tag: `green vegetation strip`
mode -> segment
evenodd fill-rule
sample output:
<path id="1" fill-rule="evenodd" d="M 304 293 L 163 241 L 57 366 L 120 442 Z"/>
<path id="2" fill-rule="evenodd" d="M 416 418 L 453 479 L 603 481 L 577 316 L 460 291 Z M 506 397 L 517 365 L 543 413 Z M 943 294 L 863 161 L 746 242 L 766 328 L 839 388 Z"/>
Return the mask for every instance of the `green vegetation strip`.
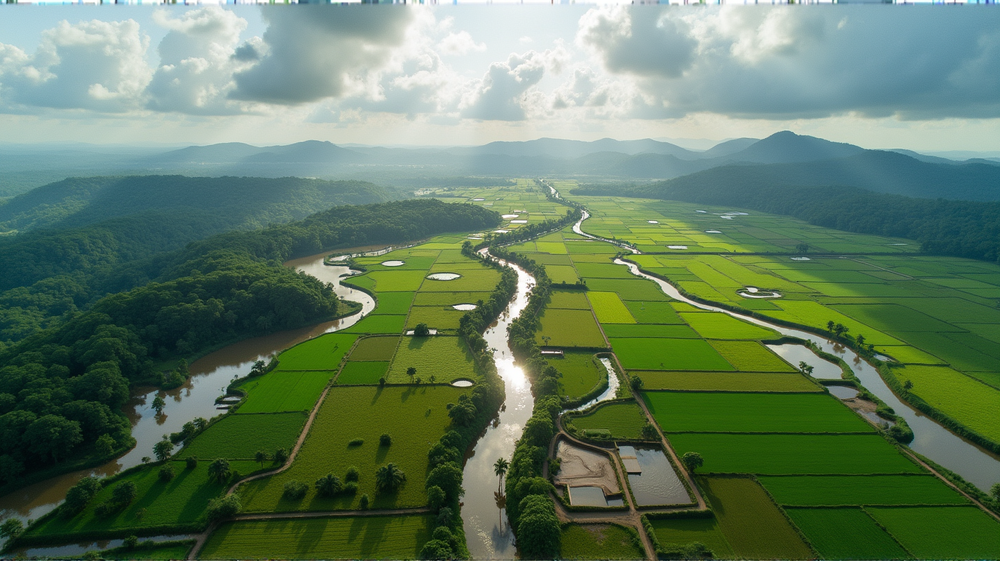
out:
<path id="1" fill-rule="evenodd" d="M 780 505 L 800 506 L 823 505 L 831 506 L 850 505 L 918 505 L 941 504 L 967 504 L 968 500 L 934 476 L 928 475 L 877 475 L 855 476 L 808 476 L 758 477 L 761 483 Z"/>
<path id="2" fill-rule="evenodd" d="M 665 432 L 767 432 L 830 433 L 873 432 L 874 428 L 833 397 L 825 394 L 807 393 L 762 393 L 676 392 L 657 391 L 642 393 L 651 413 Z"/>
<path id="3" fill-rule="evenodd" d="M 288 411 L 306 411 L 311 409 L 334 374 L 332 371 L 283 371 L 279 369 L 259 377 L 252 377 L 241 383 L 238 388 L 248 392 L 248 396 L 237 410 L 238 414 L 270 413 Z"/>
<path id="4" fill-rule="evenodd" d="M 679 455 L 692 451 L 700 453 L 704 459 L 703 471 L 715 473 L 798 474 L 874 474 L 921 473 L 921 469 L 879 435 L 733 434 L 682 433 L 668 435 L 670 441 Z"/>
<path id="5" fill-rule="evenodd" d="M 562 528 L 561 553 L 561 559 L 641 559 L 646 555 L 636 532 L 633 528 L 627 528 L 614 524 L 568 524 Z"/>
<path id="6" fill-rule="evenodd" d="M 788 515 L 824 559 L 902 559 L 912 557 L 890 535 L 877 525 L 875 521 L 859 508 L 811 509 L 793 508 L 787 510 Z"/>
<path id="7" fill-rule="evenodd" d="M 1000 559 L 1000 523 L 974 506 L 961 507 L 934 507 L 866 508 L 867 512 L 880 523 L 908 550 L 918 558 L 957 559 Z"/>
<path id="8" fill-rule="evenodd" d="M 234 459 L 254 459 L 256 452 L 261 450 L 270 454 L 279 448 L 291 449 L 301 433 L 307 418 L 307 413 L 303 411 L 286 413 L 229 415 L 216 422 L 199 434 L 176 455 L 180 459 L 192 456 L 203 460 L 219 458 Z"/>
<path id="9" fill-rule="evenodd" d="M 641 439 L 641 428 L 647 424 L 647 419 L 640 407 L 631 400 L 627 402 L 619 402 L 600 405 L 585 414 L 569 416 L 568 421 L 578 429 L 585 432 L 590 430 L 607 431 L 612 438 L 623 439 Z"/>
<path id="10" fill-rule="evenodd" d="M 367 337 L 358 341 L 354 349 L 349 356 L 349 361 L 388 361 L 392 359 L 399 341 L 399 337 Z"/>
<path id="11" fill-rule="evenodd" d="M 612 347 L 624 367 L 629 370 L 678 370 L 731 371 L 735 369 L 705 341 L 698 339 L 625 338 L 610 338 Z"/>
<path id="12" fill-rule="evenodd" d="M 800 374 L 786 373 L 703 372 L 684 372 L 632 371 L 632 375 L 643 379 L 643 387 L 648 390 L 716 391 L 747 392 L 823 392 L 823 388 Z"/>
<path id="13" fill-rule="evenodd" d="M 336 370 L 344 356 L 351 349 L 358 336 L 342 333 L 330 333 L 299 344 L 283 352 L 278 357 L 280 370 Z"/>
<path id="14" fill-rule="evenodd" d="M 228 522 L 216 530 L 199 553 L 201 559 L 249 559 L 272 558 L 299 559 L 317 558 L 325 559 L 410 559 L 418 557 L 420 549 L 431 536 L 434 522 L 432 516 L 399 516 Z"/>

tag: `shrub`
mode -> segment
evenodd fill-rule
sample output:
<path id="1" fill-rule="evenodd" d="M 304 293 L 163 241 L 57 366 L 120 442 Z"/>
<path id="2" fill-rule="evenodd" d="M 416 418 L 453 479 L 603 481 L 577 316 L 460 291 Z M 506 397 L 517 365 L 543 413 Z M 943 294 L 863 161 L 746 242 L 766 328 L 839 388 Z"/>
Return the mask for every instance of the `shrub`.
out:
<path id="1" fill-rule="evenodd" d="M 369 508 L 370 500 L 368 494 L 363 494 L 359 500 L 359 507 L 361 510 L 365 510 Z"/>
<path id="2" fill-rule="evenodd" d="M 444 491 L 441 487 L 434 485 L 427 487 L 428 505 L 432 510 L 436 510 L 445 505 L 447 497 Z"/>
<path id="3" fill-rule="evenodd" d="M 137 497 L 137 487 L 134 481 L 125 481 L 114 487 L 112 494 L 112 501 L 124 507 L 131 503 Z"/>
<path id="4" fill-rule="evenodd" d="M 71 517 L 84 509 L 93 497 L 100 491 L 101 487 L 100 481 L 94 477 L 84 477 L 71 488 L 67 492 L 65 501 L 60 508 L 61 515 L 65 517 Z"/>
<path id="5" fill-rule="evenodd" d="M 123 547 L 129 550 L 134 549 L 138 544 L 138 537 L 135 535 L 131 535 L 123 540 Z"/>
<path id="6" fill-rule="evenodd" d="M 383 446 L 390 446 L 392 442 L 392 438 L 390 434 L 386 433 L 383 433 L 380 437 L 380 445 Z"/>
<path id="7" fill-rule="evenodd" d="M 306 494 L 308 490 L 308 486 L 304 483 L 296 480 L 290 480 L 284 484 L 283 491 L 283 497 L 292 500 L 298 500 L 303 498 Z"/>
<path id="8" fill-rule="evenodd" d="M 274 463 L 282 465 L 288 460 L 288 451 L 284 448 L 278 448 L 272 456 Z"/>
<path id="9" fill-rule="evenodd" d="M 164 482 L 168 482 L 172 480 L 175 476 L 174 468 L 169 464 L 161 467 L 158 474 L 160 480 Z"/>
<path id="10" fill-rule="evenodd" d="M 693 542 L 682 546 L 673 544 L 665 546 L 661 546 L 657 551 L 657 557 L 660 559 L 705 559 L 715 558 L 713 552 L 701 542 Z"/>
<path id="11" fill-rule="evenodd" d="M 356 466 L 352 466 L 347 469 L 344 479 L 347 482 L 357 482 L 359 479 L 359 471 Z"/>
<path id="12" fill-rule="evenodd" d="M 315 483 L 318 495 L 322 497 L 330 498 L 334 497 L 342 491 L 344 486 L 340 479 L 331 473 L 318 479 Z"/>
<path id="13" fill-rule="evenodd" d="M 239 513 L 242 507 L 239 496 L 234 494 L 223 497 L 212 499 L 208 502 L 207 515 L 209 520 L 214 521 L 232 517 Z"/>
<path id="14" fill-rule="evenodd" d="M 5 538 L 9 540 L 13 540 L 20 536 L 23 531 L 23 524 L 20 519 L 14 518 L 8 518 L 0 527 L 0 538 Z"/>
<path id="15" fill-rule="evenodd" d="M 699 467 L 701 467 L 704 463 L 703 457 L 698 452 L 687 452 L 682 456 L 681 460 L 689 472 L 692 473 Z"/>
<path id="16" fill-rule="evenodd" d="M 189 469 L 195 469 L 197 466 L 198 462 L 198 458 L 195 456 L 191 456 L 187 458 L 186 459 L 186 468 Z"/>
<path id="17" fill-rule="evenodd" d="M 420 558 L 427 560 L 440 560 L 451 559 L 455 557 L 455 553 L 449 543 L 440 540 L 432 539 L 425 543 L 420 552 Z"/>
<path id="18" fill-rule="evenodd" d="M 364 440 L 360 438 L 357 438 L 350 441 L 349 440 L 348 446 L 351 447 L 360 446 L 363 444 Z"/>

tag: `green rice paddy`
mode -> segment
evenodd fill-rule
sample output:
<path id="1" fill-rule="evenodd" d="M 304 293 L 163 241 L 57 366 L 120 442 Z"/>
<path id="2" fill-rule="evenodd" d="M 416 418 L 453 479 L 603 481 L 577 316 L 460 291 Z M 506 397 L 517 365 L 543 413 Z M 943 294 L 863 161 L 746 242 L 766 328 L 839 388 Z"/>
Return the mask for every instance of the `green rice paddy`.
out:
<path id="1" fill-rule="evenodd" d="M 238 386 L 249 394 L 237 410 L 237 414 L 271 413 L 287 411 L 306 411 L 312 409 L 322 392 L 335 373 L 331 371 L 284 371 L 279 369 L 259 377 L 248 378 Z"/>
<path id="2" fill-rule="evenodd" d="M 703 337 L 713 339 L 766 339 L 778 337 L 775 332 L 737 319 L 722 313 L 700 313 L 684 313 L 680 314 L 683 320 L 699 333 Z"/>
<path id="3" fill-rule="evenodd" d="M 632 375 L 640 377 L 644 383 L 643 387 L 647 390 L 719 391 L 736 392 L 824 392 L 822 388 L 814 382 L 799 374 L 787 373 L 702 372 L 640 371 L 633 371 Z"/>
<path id="4" fill-rule="evenodd" d="M 911 553 L 917 558 L 984 559 L 1000 559 L 1000 523 L 974 506 L 960 507 L 870 507 L 865 510 L 903 545 Z"/>
<path id="5" fill-rule="evenodd" d="M 572 399 L 589 394 L 606 375 L 606 371 L 602 365 L 597 364 L 593 354 L 589 352 L 565 352 L 562 358 L 557 357 L 549 358 L 548 363 L 560 372 L 559 384 L 560 394 Z"/>
<path id="6" fill-rule="evenodd" d="M 933 475 L 898 475 L 832 476 L 815 477 L 805 476 L 762 476 L 758 479 L 780 505 L 799 506 L 887 505 L 968 504 L 968 500 Z"/>
<path id="7" fill-rule="evenodd" d="M 629 338 L 610 338 L 611 344 L 623 366 L 629 370 L 675 370 L 692 371 L 696 370 L 713 371 L 731 371 L 735 369 L 722 356 L 705 341 L 700 339 Z"/>
<path id="8" fill-rule="evenodd" d="M 387 379 L 389 383 L 412 383 L 417 376 L 425 382 L 430 382 L 430 376 L 434 376 L 436 382 L 450 382 L 459 378 L 477 379 L 472 356 L 464 340 L 457 337 L 437 335 L 439 336 L 420 337 L 408 336 L 402 339 L 390 367 Z M 406 373 L 411 366 L 417 370 L 413 379 Z"/>
<path id="9" fill-rule="evenodd" d="M 803 533 L 823 559 L 899 559 L 911 557 L 897 542 L 860 508 L 832 508 L 826 509 L 796 508 L 786 511 L 793 522 Z"/>
<path id="10" fill-rule="evenodd" d="M 541 346 L 550 347 L 606 348 L 606 344 L 594 316 L 590 310 L 559 309 L 546 309 L 539 316 L 540 329 L 536 333 L 536 343 Z"/>
<path id="11" fill-rule="evenodd" d="M 356 346 L 349 356 L 348 361 L 389 361 L 393 356 L 400 339 L 399 337 L 367 337 L 359 340 Z"/>
<path id="12" fill-rule="evenodd" d="M 614 524 L 568 524 L 562 528 L 562 542 L 561 559 L 640 559 L 644 557 L 645 553 L 634 528 L 628 528 Z"/>
<path id="13" fill-rule="evenodd" d="M 714 340 L 709 342 L 724 358 L 740 371 L 753 372 L 796 372 L 794 368 L 766 347 L 755 341 L 728 341 Z"/>
<path id="14" fill-rule="evenodd" d="M 621 439 L 642 439 L 641 429 L 648 422 L 641 408 L 633 401 L 602 404 L 585 413 L 569 417 L 568 422 L 586 434 L 587 431 L 606 431 L 612 438 Z"/>
<path id="15" fill-rule="evenodd" d="M 617 294 L 612 292 L 603 292 L 587 291 L 587 297 L 591 304 L 599 322 L 602 324 L 634 324 L 635 320 L 627 308 Z"/>
<path id="16" fill-rule="evenodd" d="M 387 373 L 389 368 L 389 362 L 353 362 L 349 361 L 344 366 L 336 381 L 337 385 L 373 385 L 378 383 L 379 379 L 384 377 Z"/>
<path id="17" fill-rule="evenodd" d="M 997 422 L 1000 409 L 1000 390 L 987 385 L 947 367 L 910 365 L 903 368 L 893 369 L 893 373 L 901 382 L 910 381 L 913 385 L 910 391 L 934 407 L 946 412 L 956 420 L 978 433 L 994 441 L 1000 442 L 1000 423 Z"/>
<path id="18" fill-rule="evenodd" d="M 279 368 L 286 371 L 295 370 L 336 370 L 339 366 L 341 361 L 351 348 L 358 336 L 341 333 L 330 333 L 299 344 L 283 352 L 278 356 Z"/>
<path id="19" fill-rule="evenodd" d="M 270 454 L 279 448 L 291 449 L 302 432 L 307 416 L 306 411 L 288 413 L 228 415 L 213 424 L 197 436 L 177 454 L 177 459 L 193 456 L 205 460 L 218 458 L 235 459 L 253 459 L 257 451 L 262 450 Z"/>
<path id="20" fill-rule="evenodd" d="M 650 519 L 651 523 L 658 541 L 665 546 L 684 546 L 694 542 L 702 543 L 710 549 L 716 558 L 732 558 L 734 554 L 720 528 L 716 518 L 684 518 Z"/>

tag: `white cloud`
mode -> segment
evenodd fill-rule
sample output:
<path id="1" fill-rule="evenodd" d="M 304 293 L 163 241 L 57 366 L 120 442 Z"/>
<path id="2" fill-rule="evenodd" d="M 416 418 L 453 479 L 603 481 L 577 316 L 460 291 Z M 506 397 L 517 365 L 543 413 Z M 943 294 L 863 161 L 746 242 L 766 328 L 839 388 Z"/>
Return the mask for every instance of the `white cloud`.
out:
<path id="1" fill-rule="evenodd" d="M 461 117 L 482 120 L 519 121 L 528 118 L 532 108 L 545 112 L 551 105 L 539 91 L 533 89 L 542 79 L 547 69 L 554 73 L 560 73 L 567 58 L 567 54 L 562 44 L 557 47 L 543 52 L 529 51 L 523 54 L 512 53 L 506 61 L 492 63 L 484 77 L 471 84 L 461 103 Z"/>
<path id="2" fill-rule="evenodd" d="M 445 37 L 440 43 L 439 50 L 442 54 L 451 55 L 464 55 L 473 52 L 481 52 L 486 50 L 486 45 L 483 43 L 476 43 L 470 34 L 466 31 L 462 31 L 457 33 L 452 33 Z"/>

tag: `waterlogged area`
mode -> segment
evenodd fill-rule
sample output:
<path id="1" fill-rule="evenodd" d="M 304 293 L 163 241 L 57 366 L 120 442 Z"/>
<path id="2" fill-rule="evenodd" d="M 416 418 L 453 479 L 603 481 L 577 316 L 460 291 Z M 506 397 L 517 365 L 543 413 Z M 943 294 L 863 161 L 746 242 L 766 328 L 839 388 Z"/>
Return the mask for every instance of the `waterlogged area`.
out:
<path id="1" fill-rule="evenodd" d="M 465 493 L 461 510 L 468 549 L 473 557 L 479 559 L 513 559 L 516 555 L 513 533 L 509 525 L 501 496 L 492 484 L 499 483 L 492 466 L 498 458 L 510 459 L 526 422 L 532 416 L 533 400 L 529 382 L 521 368 L 515 364 L 507 339 L 507 329 L 511 322 L 518 317 L 527 305 L 530 291 L 535 285 L 535 279 L 521 268 L 511 265 L 518 275 L 517 291 L 514 298 L 494 325 L 484 333 L 484 337 L 493 354 L 498 372 L 504 383 L 506 395 L 505 403 L 497 418 L 480 438 L 467 458 L 463 470 Z"/>
<path id="2" fill-rule="evenodd" d="M 92 475 L 106 477 L 139 464 L 144 456 L 153 456 L 152 447 L 165 434 L 180 431 L 185 423 L 197 417 L 210 418 L 226 411 L 217 408 L 216 399 L 225 393 L 225 389 L 234 378 L 246 375 L 255 361 L 264 360 L 300 342 L 351 326 L 375 308 L 375 300 L 366 293 L 340 285 L 339 280 L 352 272 L 347 266 L 330 266 L 323 263 L 328 252 L 290 261 L 284 264 L 333 285 L 336 293 L 345 299 L 362 303 L 361 313 L 337 320 L 242 341 L 213 352 L 193 362 L 190 366 L 191 376 L 182 387 L 166 391 L 150 388 L 135 388 L 124 410 L 133 426 L 132 433 L 137 442 L 136 446 L 124 455 L 99 467 L 65 474 L 16 491 L 0 498 L 0 520 L 12 516 L 26 522 L 48 513 L 61 503 L 68 489 L 85 476 Z M 157 416 L 151 404 L 158 394 L 167 402 L 162 414 Z"/>
<path id="3" fill-rule="evenodd" d="M 618 447 L 618 453 L 628 471 L 629 485 L 637 506 L 672 505 L 687 504 L 691 502 L 691 498 L 663 450 L 656 448 L 636 447 L 623 445 Z"/>
<path id="4" fill-rule="evenodd" d="M 124 539 L 113 539 L 111 540 L 99 540 L 59 546 L 24 548 L 13 553 L 18 557 L 35 558 L 75 558 L 88 551 L 95 550 L 102 550 L 124 546 Z M 142 537 L 139 543 L 148 541 L 156 543 L 192 540 L 197 536 L 191 535 L 167 535 L 162 536 Z"/>

